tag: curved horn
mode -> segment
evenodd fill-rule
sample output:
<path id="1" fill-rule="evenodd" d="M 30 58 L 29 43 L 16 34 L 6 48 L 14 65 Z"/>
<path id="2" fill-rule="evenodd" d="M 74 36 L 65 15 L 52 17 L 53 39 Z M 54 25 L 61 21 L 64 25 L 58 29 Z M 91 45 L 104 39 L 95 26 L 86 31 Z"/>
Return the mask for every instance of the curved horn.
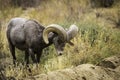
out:
<path id="1" fill-rule="evenodd" d="M 67 40 L 68 42 L 76 36 L 78 32 L 78 28 L 74 23 L 73 26 L 72 24 L 67 32 L 67 36 L 68 34 Z"/>
<path id="2" fill-rule="evenodd" d="M 67 40 L 67 34 L 63 27 L 59 26 L 61 25 L 54 24 L 50 24 L 52 25 L 48 25 L 43 32 L 43 39 L 47 45 L 49 43 L 48 39 L 48 35 L 50 32 L 54 32 L 58 34 L 64 42 L 64 40 Z"/>

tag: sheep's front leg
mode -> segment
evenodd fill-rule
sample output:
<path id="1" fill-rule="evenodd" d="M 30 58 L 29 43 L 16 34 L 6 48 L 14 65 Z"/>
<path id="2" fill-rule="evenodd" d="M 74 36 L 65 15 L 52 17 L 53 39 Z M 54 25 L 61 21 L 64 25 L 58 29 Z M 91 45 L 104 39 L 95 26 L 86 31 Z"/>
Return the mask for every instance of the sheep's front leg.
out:
<path id="1" fill-rule="evenodd" d="M 41 62 L 40 61 L 40 58 L 42 54 L 42 50 L 39 52 L 37 52 L 37 63 Z"/>

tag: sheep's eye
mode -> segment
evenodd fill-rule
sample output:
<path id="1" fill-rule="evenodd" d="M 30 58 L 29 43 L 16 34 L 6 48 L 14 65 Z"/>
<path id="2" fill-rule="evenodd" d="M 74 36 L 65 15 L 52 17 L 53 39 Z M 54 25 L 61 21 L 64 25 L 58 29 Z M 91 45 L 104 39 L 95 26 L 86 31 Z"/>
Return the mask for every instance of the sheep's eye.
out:
<path id="1" fill-rule="evenodd" d="M 61 43 L 63 43 L 63 41 L 59 39 L 58 40 L 59 45 Z"/>

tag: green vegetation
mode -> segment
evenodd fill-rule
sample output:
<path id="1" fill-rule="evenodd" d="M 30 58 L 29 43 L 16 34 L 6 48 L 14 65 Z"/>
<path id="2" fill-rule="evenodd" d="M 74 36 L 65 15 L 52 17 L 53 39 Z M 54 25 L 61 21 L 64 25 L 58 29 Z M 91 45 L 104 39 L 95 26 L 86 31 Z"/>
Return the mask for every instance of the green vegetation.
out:
<path id="1" fill-rule="evenodd" d="M 118 7 L 120 7 L 120 6 L 116 5 L 119 3 L 114 4 L 111 8 L 92 8 L 90 3 L 89 0 L 70 0 L 72 1 L 66 0 L 46 0 L 41 2 L 41 3 L 38 7 L 32 8 L 28 8 L 25 10 L 22 9 L 22 7 L 7 7 L 3 9 L 1 9 L 0 14 L 0 62 L 1 62 L 6 65 L 5 72 L 6 76 L 10 77 L 11 76 L 15 77 L 17 79 L 25 78 L 26 77 L 48 72 L 54 70 L 62 69 L 64 68 L 78 66 L 76 65 L 87 63 L 91 63 L 96 64 L 106 57 L 117 54 L 120 54 L 120 11 Z M 70 26 L 71 24 L 75 23 L 79 28 L 79 34 L 72 41 L 74 44 L 74 46 L 70 46 L 68 43 L 65 48 L 64 53 L 62 56 L 57 56 L 56 52 L 54 49 L 54 45 L 50 46 L 49 53 L 44 52 L 43 50 L 43 55 L 42 55 L 40 64 L 38 65 L 34 65 L 30 64 L 30 67 L 33 73 L 29 73 L 28 68 L 27 70 L 25 66 L 21 66 L 24 60 L 24 52 L 17 50 L 17 57 L 19 65 L 20 66 L 14 67 L 13 65 L 9 65 L 13 63 L 12 62 L 11 60 L 12 58 L 9 51 L 8 44 L 6 38 L 6 30 L 7 24 L 12 17 L 22 17 L 30 19 L 34 19 L 46 26 L 52 23 L 60 24 L 61 25 L 66 28 Z"/>

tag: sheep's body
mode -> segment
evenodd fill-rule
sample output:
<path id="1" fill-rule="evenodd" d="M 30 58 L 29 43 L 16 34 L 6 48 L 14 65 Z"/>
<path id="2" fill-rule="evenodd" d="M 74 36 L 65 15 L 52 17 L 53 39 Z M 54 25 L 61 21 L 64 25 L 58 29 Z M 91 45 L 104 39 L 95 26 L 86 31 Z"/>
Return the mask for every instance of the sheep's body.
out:
<path id="1" fill-rule="evenodd" d="M 8 25 L 7 32 L 7 37 L 10 49 L 11 54 L 12 53 L 13 58 L 13 62 L 14 64 L 16 60 L 15 51 L 15 47 L 21 50 L 25 51 L 25 58 L 27 65 L 29 62 L 29 55 L 31 55 L 33 62 L 38 62 L 40 61 L 40 57 L 42 53 L 42 50 L 46 47 L 47 47 L 53 43 L 54 43 L 55 47 L 57 51 L 60 50 L 59 52 L 61 53 L 61 50 L 62 52 L 65 45 L 66 41 L 64 41 L 60 40 L 61 36 L 60 36 L 55 33 L 52 33 L 57 30 L 53 30 L 53 32 L 49 32 L 48 35 L 48 39 L 49 43 L 47 45 L 45 42 L 43 38 L 44 38 L 43 36 L 43 32 L 45 29 L 45 27 L 41 25 L 37 22 L 34 20 L 29 20 L 22 18 L 14 18 L 12 19 L 11 20 Z M 36 52 L 36 56 L 35 58 L 35 54 Z M 60 32 L 59 34 L 61 34 Z"/>
<path id="2" fill-rule="evenodd" d="M 15 54 L 15 47 L 21 50 L 25 51 L 26 55 L 25 58 L 26 56 L 25 61 L 26 59 L 28 64 L 29 62 L 28 60 L 29 52 L 34 62 L 36 62 L 35 58 L 34 57 L 34 53 L 38 53 L 36 54 L 38 55 L 37 62 L 39 62 L 39 59 L 43 49 L 44 48 L 51 44 L 51 40 L 49 44 L 45 44 L 44 39 L 43 41 L 42 35 L 43 31 L 45 28 L 37 23 L 37 22 L 33 20 L 29 20 L 22 18 L 15 18 L 11 20 L 8 26 L 7 32 L 7 36 L 10 48 L 14 61 L 14 64 L 16 59 Z"/>

